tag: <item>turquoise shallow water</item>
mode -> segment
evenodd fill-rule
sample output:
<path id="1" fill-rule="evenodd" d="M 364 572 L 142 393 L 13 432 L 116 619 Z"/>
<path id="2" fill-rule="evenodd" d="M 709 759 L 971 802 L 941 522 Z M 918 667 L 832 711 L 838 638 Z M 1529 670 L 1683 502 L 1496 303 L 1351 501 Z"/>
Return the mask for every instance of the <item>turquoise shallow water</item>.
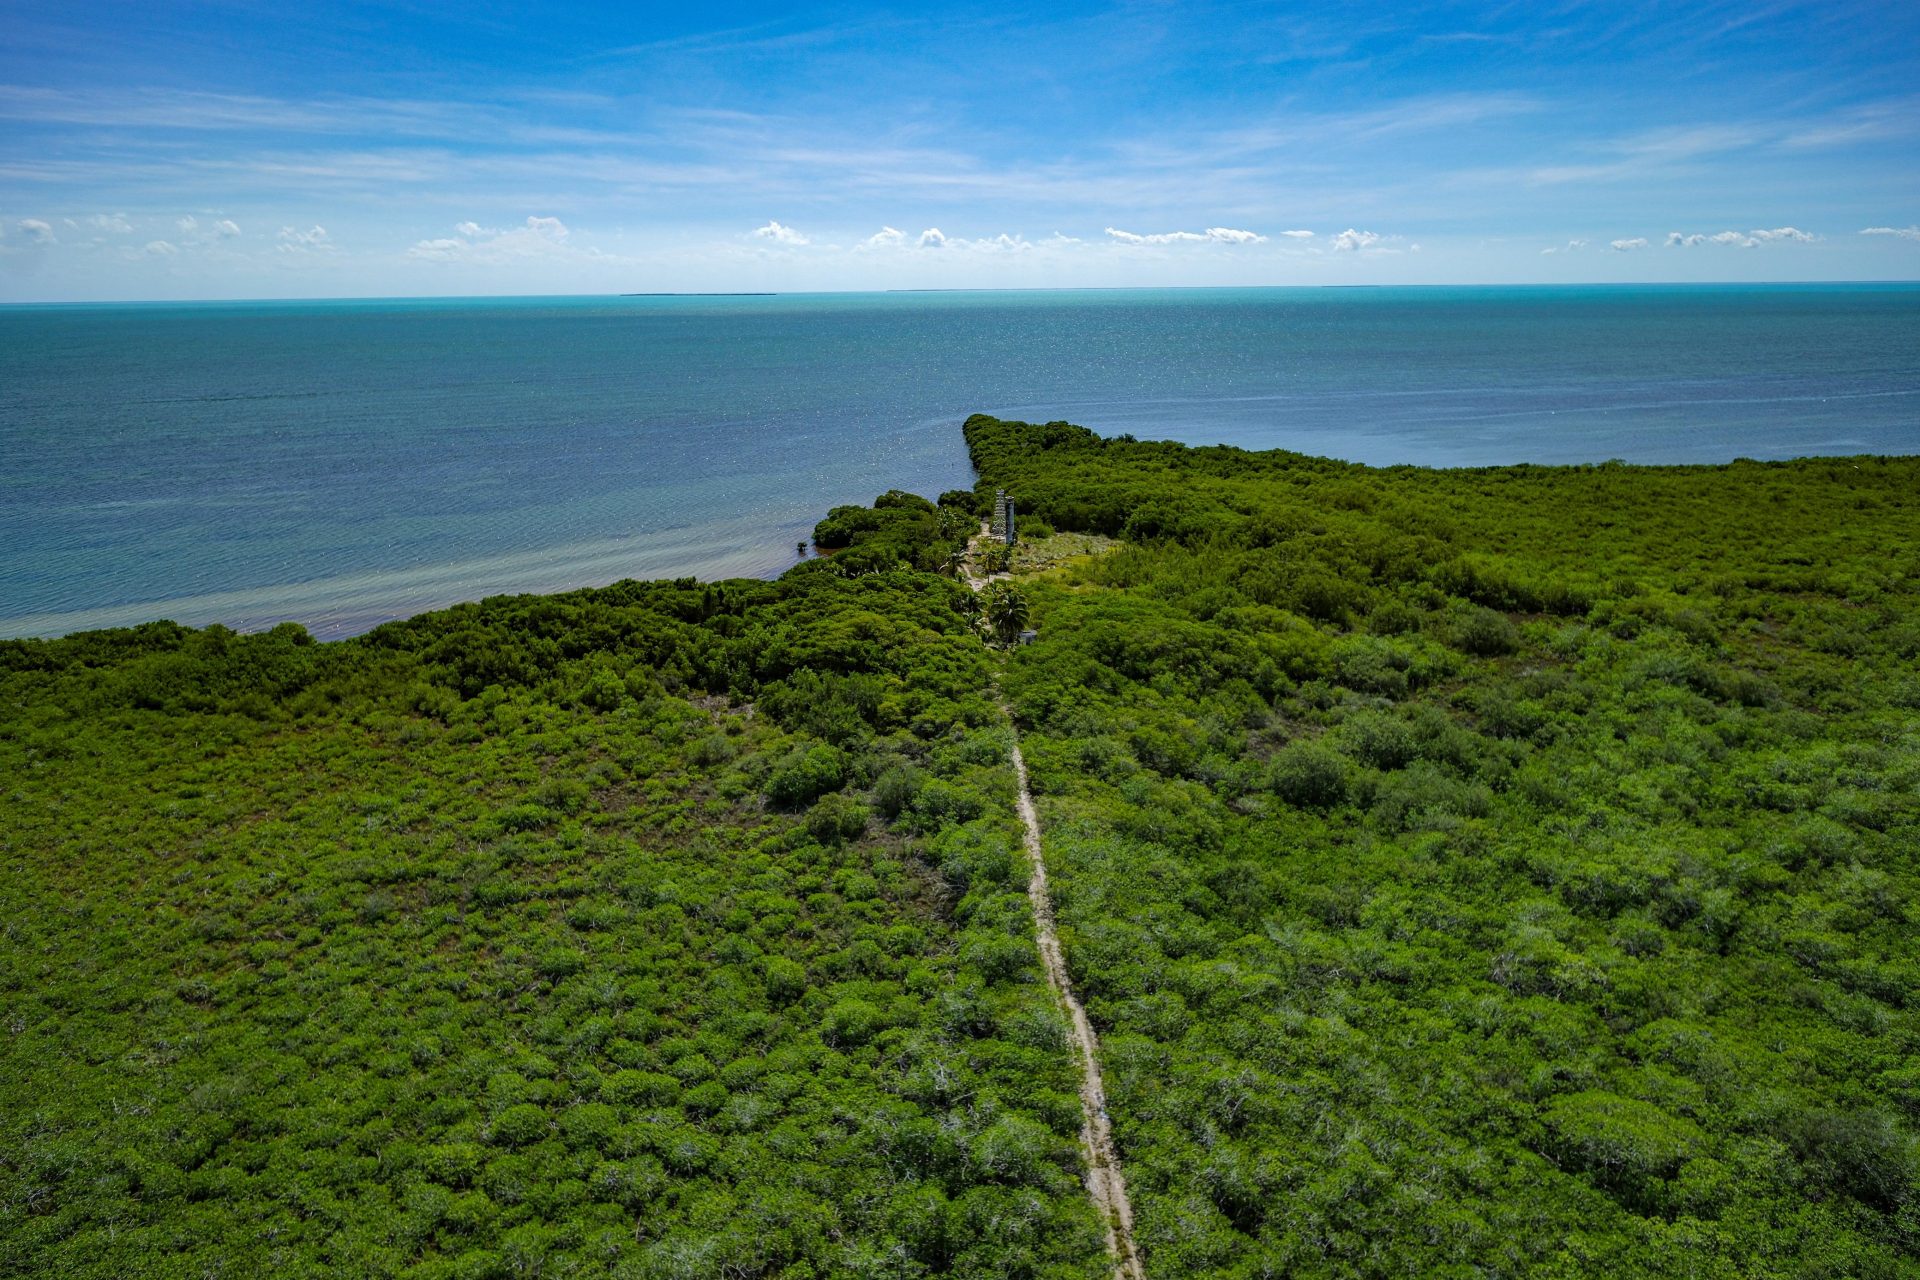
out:
<path id="1" fill-rule="evenodd" d="M 459 599 L 653 576 L 775 574 L 826 507 L 898 487 L 931 493 L 971 482 L 957 426 L 969 412 L 1077 421 L 1103 432 L 1300 450 L 1378 464 L 1466 465 L 1576 461 L 1705 462 L 1818 454 L 1920 451 L 1920 286 L 1303 289 L 458 300 L 0 308 L 0 635 L 47 635 L 163 617 L 252 628 L 292 618 L 329 637 Z"/>

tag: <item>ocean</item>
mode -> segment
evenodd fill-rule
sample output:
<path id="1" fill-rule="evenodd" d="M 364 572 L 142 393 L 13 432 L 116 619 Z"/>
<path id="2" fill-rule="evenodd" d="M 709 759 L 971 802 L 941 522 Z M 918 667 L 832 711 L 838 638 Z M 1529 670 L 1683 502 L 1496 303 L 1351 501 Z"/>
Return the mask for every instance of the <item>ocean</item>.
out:
<path id="1" fill-rule="evenodd" d="M 1065 291 L 358 301 L 0 307 L 0 636 L 46 636 L 162 618 L 251 629 L 297 620 L 323 638 L 353 634 L 391 618 L 499 592 L 547 591 L 632 577 L 777 575 L 826 508 L 898 487 L 931 495 L 972 482 L 958 427 L 969 413 L 1077 422 L 1104 433 L 1301 451 L 1368 463 L 1443 466 L 1602 461 L 1672 463 L 1920 451 L 1920 285 L 1794 285 Z"/>

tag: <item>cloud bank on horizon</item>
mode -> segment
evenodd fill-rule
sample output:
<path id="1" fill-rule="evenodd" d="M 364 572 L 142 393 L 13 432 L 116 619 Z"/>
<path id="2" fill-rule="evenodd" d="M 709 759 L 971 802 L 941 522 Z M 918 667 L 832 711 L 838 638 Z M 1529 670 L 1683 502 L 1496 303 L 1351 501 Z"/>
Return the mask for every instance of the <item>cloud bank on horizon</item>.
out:
<path id="1" fill-rule="evenodd" d="M 1359 18 L 1311 6 L 1062 4 L 1043 16 L 990 5 L 923 18 L 862 6 L 806 17 L 766 4 L 635 14 L 507 0 L 454 17 L 409 6 L 317 3 L 271 14 L 248 6 L 161 5 L 136 22 L 98 0 L 55 7 L 2 0 L 10 38 L 0 50 L 0 300 L 923 287 L 1917 278 L 1920 262 L 1920 10 L 1863 3 L 1579 8 L 1542 18 L 1508 6 L 1412 5 Z"/>

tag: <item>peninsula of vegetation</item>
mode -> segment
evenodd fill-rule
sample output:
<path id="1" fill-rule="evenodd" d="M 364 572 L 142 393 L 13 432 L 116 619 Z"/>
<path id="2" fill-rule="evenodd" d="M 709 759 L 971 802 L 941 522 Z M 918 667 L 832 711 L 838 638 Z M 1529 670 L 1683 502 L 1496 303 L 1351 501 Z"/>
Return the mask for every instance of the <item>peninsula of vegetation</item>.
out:
<path id="1" fill-rule="evenodd" d="M 1149 1277 L 1905 1277 L 1920 1267 L 1920 961 L 1920 459 L 1867 457 L 1701 467 L 1368 468 L 1288 453 L 1198 449 L 975 416 L 965 425 L 976 489 L 833 509 L 815 531 L 822 549 L 775 581 L 652 582 L 466 604 L 321 645 L 293 625 L 254 635 L 162 624 L 0 645 L 0 1276 L 753 1277 L 1109 1277 L 1122 1259 Z M 1090 1194 L 1079 1012 L 1100 1044 L 1092 1084 L 1131 1208 L 1130 1244 Z M 975 537 L 996 489 L 1019 495 L 1021 537 L 984 605 Z M 1035 942 L 1038 913 L 1073 997 L 1064 1005 Z"/>

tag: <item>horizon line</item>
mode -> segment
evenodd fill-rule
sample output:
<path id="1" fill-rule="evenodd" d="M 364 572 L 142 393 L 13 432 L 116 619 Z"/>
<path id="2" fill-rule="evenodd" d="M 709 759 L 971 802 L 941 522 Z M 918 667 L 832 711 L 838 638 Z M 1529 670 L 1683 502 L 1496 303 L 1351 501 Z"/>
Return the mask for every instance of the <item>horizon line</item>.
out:
<path id="1" fill-rule="evenodd" d="M 843 297 L 946 293 L 1214 292 L 1260 290 L 1507 289 L 1760 288 L 1870 286 L 1920 286 L 1920 278 L 1828 279 L 1709 281 L 1692 280 L 1521 282 L 1456 281 L 1446 282 L 1193 285 L 1103 285 L 896 287 L 876 289 L 625 291 L 614 292 L 380 295 L 376 294 L 176 298 L 44 299 L 0 301 L 0 310 L 30 308 L 237 305 L 280 303 L 439 302 L 565 299 Z"/>

